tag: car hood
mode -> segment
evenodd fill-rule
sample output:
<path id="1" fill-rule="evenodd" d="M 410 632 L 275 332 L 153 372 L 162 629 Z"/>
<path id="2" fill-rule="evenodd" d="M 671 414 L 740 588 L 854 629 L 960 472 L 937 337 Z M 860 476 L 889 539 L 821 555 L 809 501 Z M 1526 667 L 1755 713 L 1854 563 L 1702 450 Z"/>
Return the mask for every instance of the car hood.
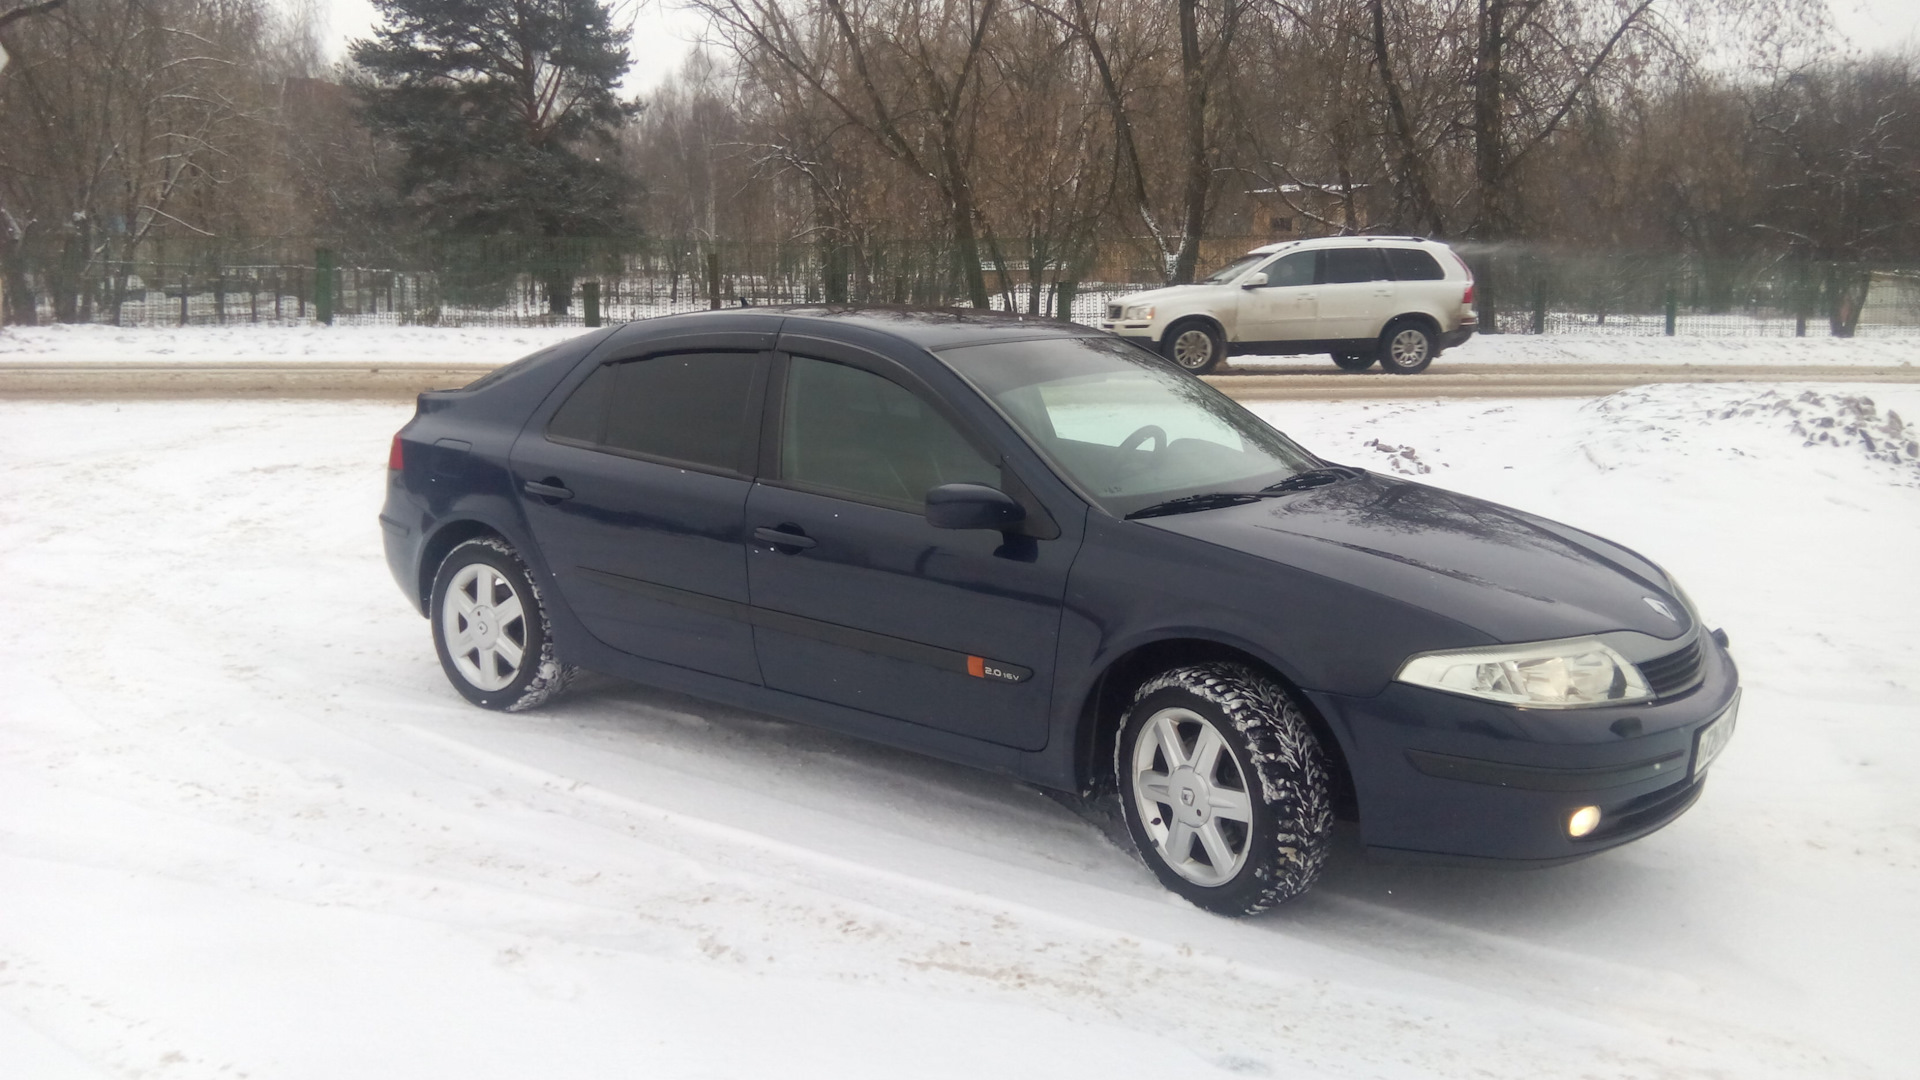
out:
<path id="1" fill-rule="evenodd" d="M 1226 285 L 1189 284 L 1170 286 L 1126 295 L 1113 302 L 1124 305 L 1147 303 L 1158 305 L 1178 305 L 1196 301 L 1202 302 L 1217 301 L 1219 297 L 1232 295 L 1232 286 Z"/>
<path id="2" fill-rule="evenodd" d="M 1146 524 L 1342 581 L 1472 627 L 1501 642 L 1540 640 L 1619 630 L 1631 630 L 1670 640 L 1690 630 L 1690 615 L 1659 568 L 1633 552 L 1580 530 L 1490 502 L 1419 484 L 1355 470 L 1358 475 L 1331 485 L 1239 506 L 1142 520 Z M 1650 598 L 1672 611 L 1672 619 L 1656 610 Z"/>

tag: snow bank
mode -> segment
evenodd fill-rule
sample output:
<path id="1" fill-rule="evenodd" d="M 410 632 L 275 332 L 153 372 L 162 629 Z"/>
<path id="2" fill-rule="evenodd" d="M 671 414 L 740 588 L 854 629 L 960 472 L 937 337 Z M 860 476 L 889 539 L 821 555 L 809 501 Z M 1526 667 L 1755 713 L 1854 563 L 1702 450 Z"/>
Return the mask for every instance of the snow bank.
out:
<path id="1" fill-rule="evenodd" d="M 297 327 L 254 326 L 147 328 L 119 328 L 95 325 L 59 325 L 0 329 L 0 363 L 25 361 L 251 363 L 279 361 L 402 364 L 410 362 L 500 364 L 590 331 L 577 327 L 480 328 L 388 327 L 331 327 L 317 324 Z"/>
<path id="2" fill-rule="evenodd" d="M 1098 829 L 1045 796 L 1004 779 L 605 679 L 539 713 L 505 716 L 470 708 L 443 681 L 426 632 L 386 573 L 376 523 L 388 437 L 407 408 L 330 402 L 0 403 L 0 573 L 7 582 L 0 661 L 0 1076 L 325 1077 L 930 1077 L 1093 1075 L 1336 1077 L 1896 1077 L 1911 1073 L 1910 1014 L 1920 989 L 1920 577 L 1912 569 L 1920 490 L 1896 435 L 1920 410 L 1920 390 L 1752 385 L 1640 389 L 1598 401 L 1265 403 L 1258 410 L 1326 456 L 1485 495 L 1612 536 L 1670 567 L 1732 641 L 1748 688 L 1739 731 L 1694 810 L 1656 836 L 1583 863 L 1531 874 L 1369 865 L 1345 835 L 1322 887 L 1301 902 L 1255 921 L 1222 921 L 1179 903 Z"/>

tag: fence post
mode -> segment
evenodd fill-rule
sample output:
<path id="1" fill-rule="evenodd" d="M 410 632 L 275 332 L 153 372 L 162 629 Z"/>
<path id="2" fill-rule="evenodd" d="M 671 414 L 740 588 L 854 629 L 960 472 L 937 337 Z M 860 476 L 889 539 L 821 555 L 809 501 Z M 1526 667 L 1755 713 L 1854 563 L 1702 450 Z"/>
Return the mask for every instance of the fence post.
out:
<path id="1" fill-rule="evenodd" d="M 333 250 L 320 248 L 315 251 L 314 299 L 315 317 L 320 323 L 331 325 L 334 315 L 334 280 L 335 256 Z"/>
<path id="2" fill-rule="evenodd" d="M 582 284 L 583 320 L 586 328 L 598 328 L 601 324 L 600 299 L 600 284 L 596 281 L 590 281 Z"/>
<path id="3" fill-rule="evenodd" d="M 1533 297 L 1531 323 L 1531 332 L 1536 335 L 1545 334 L 1547 307 L 1547 295 L 1545 275 L 1537 264 L 1534 268 Z"/>
<path id="4" fill-rule="evenodd" d="M 189 322 L 189 301 L 190 283 L 189 279 L 183 277 L 180 295 L 180 302 L 179 325 L 184 328 Z"/>
<path id="5" fill-rule="evenodd" d="M 719 310 L 722 305 L 720 294 L 720 257 L 718 251 L 710 251 L 707 256 L 707 285 L 709 294 L 710 310 Z"/>
<path id="6" fill-rule="evenodd" d="M 1677 327 L 1677 292 L 1674 285 L 1670 282 L 1666 286 L 1665 301 L 1665 320 L 1664 331 L 1666 336 L 1675 336 Z"/>
<path id="7" fill-rule="evenodd" d="M 221 326 L 226 323 L 225 301 L 226 297 L 226 281 L 224 271 L 216 277 L 215 287 L 216 320 Z"/>

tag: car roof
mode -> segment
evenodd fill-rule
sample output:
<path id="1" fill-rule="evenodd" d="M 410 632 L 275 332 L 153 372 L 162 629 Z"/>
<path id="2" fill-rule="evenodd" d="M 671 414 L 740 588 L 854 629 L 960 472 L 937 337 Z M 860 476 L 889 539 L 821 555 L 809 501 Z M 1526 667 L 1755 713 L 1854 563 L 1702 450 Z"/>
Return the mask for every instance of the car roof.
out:
<path id="1" fill-rule="evenodd" d="M 1267 255 L 1290 249 L 1314 249 L 1333 246 L 1347 246 L 1359 243 L 1385 243 L 1395 246 L 1407 244 L 1430 245 L 1444 247 L 1443 243 L 1427 238 L 1411 236 L 1363 235 L 1343 235 L 1281 242 L 1257 247 L 1248 251 L 1248 255 Z"/>
<path id="2" fill-rule="evenodd" d="M 897 338 L 931 351 L 971 344 L 1048 337 L 1081 337 L 1099 334 L 1088 327 L 1044 317 L 979 309 L 872 306 L 787 305 L 781 306 L 725 308 L 713 311 L 679 313 L 628 325 L 654 327 L 669 322 L 690 330 L 707 321 L 730 330 L 745 329 L 748 324 L 764 321 L 766 332 L 803 333 L 855 327 Z"/>

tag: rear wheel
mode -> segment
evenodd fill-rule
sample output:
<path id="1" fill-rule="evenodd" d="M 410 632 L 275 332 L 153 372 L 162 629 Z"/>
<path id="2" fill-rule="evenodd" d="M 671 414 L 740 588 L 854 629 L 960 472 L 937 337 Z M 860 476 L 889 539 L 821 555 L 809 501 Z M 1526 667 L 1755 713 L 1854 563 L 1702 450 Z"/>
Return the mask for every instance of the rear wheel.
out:
<path id="1" fill-rule="evenodd" d="M 1347 372 L 1363 372 L 1371 368 L 1377 360 L 1377 354 L 1369 349 L 1368 351 L 1344 351 L 1331 353 L 1332 358 L 1338 367 Z"/>
<path id="2" fill-rule="evenodd" d="M 1164 335 L 1161 345 L 1163 355 L 1180 367 L 1197 375 L 1208 373 L 1216 367 L 1225 354 L 1225 342 L 1220 332 L 1209 323 L 1201 320 L 1190 320 L 1174 324 Z"/>
<path id="3" fill-rule="evenodd" d="M 1412 374 L 1421 372 L 1429 366 L 1437 351 L 1433 333 L 1425 326 L 1415 321 L 1401 321 L 1390 324 L 1382 334 L 1378 359 L 1384 372 L 1398 374 Z"/>
<path id="4" fill-rule="evenodd" d="M 1212 663 L 1176 668 L 1146 682 L 1137 693 L 1117 741 L 1115 764 L 1124 818 L 1136 848 L 1165 886 L 1200 907 L 1224 915 L 1250 915 L 1300 896 L 1318 879 L 1328 852 L 1333 821 L 1326 757 L 1299 707 L 1280 685 L 1243 664 Z"/>
<path id="5" fill-rule="evenodd" d="M 528 568 L 509 544 L 491 536 L 460 543 L 445 557 L 435 577 L 430 606 L 435 647 L 450 682 L 471 702 L 489 708 L 516 712 L 538 706 L 563 690 L 577 670 L 556 657 L 544 602 Z"/>

